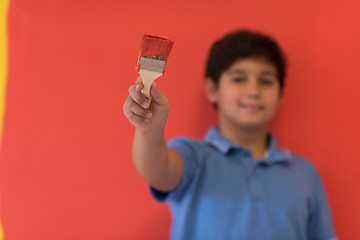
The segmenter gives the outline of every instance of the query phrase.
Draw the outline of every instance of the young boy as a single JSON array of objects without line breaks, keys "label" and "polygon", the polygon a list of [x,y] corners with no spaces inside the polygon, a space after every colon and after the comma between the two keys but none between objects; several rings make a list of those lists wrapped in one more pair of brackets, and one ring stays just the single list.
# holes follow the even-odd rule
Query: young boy
[{"label": "young boy", "polygon": [[209,100],[216,109],[218,117],[218,126],[209,130],[204,141],[191,140],[186,138],[173,139],[167,146],[164,137],[164,129],[169,110],[167,99],[154,83],[151,90],[152,99],[151,104],[140,92],[143,87],[140,77],[129,89],[129,96],[124,105],[124,113],[132,124],[136,127],[133,145],[133,161],[137,170],[150,185],[153,196],[160,202],[169,201],[173,219],[171,235],[173,239],[189,240],[194,239],[260,239],[279,240],[308,239],[325,240],[336,239],[329,208],[323,186],[316,170],[307,160],[278,147],[274,138],[268,132],[267,128],[280,103],[286,75],[286,63],[280,47],[272,38],[252,31],[243,30],[229,34],[214,44],[210,52],[206,68],[206,92]]}]

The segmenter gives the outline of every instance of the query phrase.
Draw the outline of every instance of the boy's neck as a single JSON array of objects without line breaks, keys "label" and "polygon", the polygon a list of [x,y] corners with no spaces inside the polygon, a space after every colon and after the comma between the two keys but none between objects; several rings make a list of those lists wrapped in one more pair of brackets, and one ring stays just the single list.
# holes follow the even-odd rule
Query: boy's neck
[{"label": "boy's neck", "polygon": [[257,160],[263,156],[266,152],[268,148],[267,137],[267,127],[262,128],[252,129],[233,128],[231,129],[219,126],[219,130],[223,136],[231,141],[236,143],[240,145],[244,148],[250,149],[254,160]]}]

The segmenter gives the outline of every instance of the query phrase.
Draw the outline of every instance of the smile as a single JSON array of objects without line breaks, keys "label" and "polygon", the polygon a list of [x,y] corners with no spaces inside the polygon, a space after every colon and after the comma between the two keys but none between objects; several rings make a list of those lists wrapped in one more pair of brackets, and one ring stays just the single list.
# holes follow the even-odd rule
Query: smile
[{"label": "smile", "polygon": [[241,105],[239,106],[248,110],[253,111],[264,110],[265,107],[261,105],[251,104],[247,104],[242,103],[238,104]]}]

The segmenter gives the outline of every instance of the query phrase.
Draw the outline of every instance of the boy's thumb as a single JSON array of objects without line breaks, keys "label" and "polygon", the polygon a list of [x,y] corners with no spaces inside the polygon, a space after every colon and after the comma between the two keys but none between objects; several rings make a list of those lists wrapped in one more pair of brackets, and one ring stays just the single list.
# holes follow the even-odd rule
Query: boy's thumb
[{"label": "boy's thumb", "polygon": [[167,100],[165,96],[160,90],[155,82],[154,81],[151,87],[151,92],[152,100],[156,103],[160,105],[165,105],[167,102]]}]

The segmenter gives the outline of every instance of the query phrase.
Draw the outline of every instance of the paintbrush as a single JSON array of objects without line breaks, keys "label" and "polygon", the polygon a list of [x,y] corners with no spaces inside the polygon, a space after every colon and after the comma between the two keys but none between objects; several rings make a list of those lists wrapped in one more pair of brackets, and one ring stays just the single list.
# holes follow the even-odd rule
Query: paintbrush
[{"label": "paintbrush", "polygon": [[151,99],[150,91],[153,81],[159,77],[163,75],[168,57],[172,48],[174,41],[168,39],[164,37],[155,36],[146,34],[143,37],[137,61],[136,69],[137,69],[143,81],[144,87],[141,91],[143,95],[149,99]]}]

